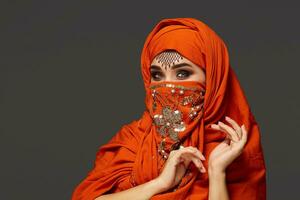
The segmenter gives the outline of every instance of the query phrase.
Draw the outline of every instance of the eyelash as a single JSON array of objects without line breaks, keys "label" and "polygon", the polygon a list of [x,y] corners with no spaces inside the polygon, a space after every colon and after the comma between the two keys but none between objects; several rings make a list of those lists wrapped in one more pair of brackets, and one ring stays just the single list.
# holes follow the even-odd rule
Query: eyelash
[{"label": "eyelash", "polygon": [[[177,78],[181,79],[183,78],[178,77],[178,74],[182,73],[186,74],[183,79],[184,79],[188,77],[193,73],[188,70],[181,70],[183,69],[176,71],[176,76]],[[151,77],[155,80],[157,80],[156,75],[163,76],[163,75],[164,74],[159,71],[155,71],[151,72]]]},{"label": "eyelash", "polygon": [[151,77],[155,80],[157,80],[156,75],[160,75],[161,77],[162,73],[158,71],[153,71],[155,72],[151,72]]},{"label": "eyelash", "polygon": [[179,72],[175,75],[178,77],[178,73],[179,74],[183,72],[185,74],[186,74],[184,78],[189,77],[192,73],[190,71],[186,70],[180,70],[176,71]]}]

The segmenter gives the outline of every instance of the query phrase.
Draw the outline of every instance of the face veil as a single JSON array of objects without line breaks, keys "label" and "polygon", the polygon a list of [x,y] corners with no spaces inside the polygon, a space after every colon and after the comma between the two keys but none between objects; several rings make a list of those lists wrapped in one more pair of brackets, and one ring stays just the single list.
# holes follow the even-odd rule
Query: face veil
[{"label": "face veil", "polygon": [[190,124],[194,124],[202,118],[203,110],[205,87],[206,86],[196,81],[173,82],[171,81],[165,82],[151,83],[150,85],[151,95],[150,102],[147,103],[148,107],[147,108],[157,132],[160,136],[160,142],[158,146],[158,151],[162,158],[166,160],[170,151],[178,149],[183,142],[189,129]]},{"label": "face veil", "polygon": [[[103,194],[117,192],[131,188],[154,179],[160,174],[165,162],[163,155],[159,152],[163,139],[162,135],[171,137],[166,137],[164,143],[167,150],[178,140],[182,146],[193,146],[199,149],[207,159],[203,163],[207,170],[210,152],[221,142],[226,138],[226,133],[210,128],[210,124],[223,121],[225,116],[230,116],[239,124],[245,124],[248,134],[248,140],[241,155],[226,168],[226,175],[227,189],[232,200],[247,199],[254,199],[261,200],[266,199],[266,168],[261,144],[259,127],[252,113],[246,97],[236,76],[230,65],[228,51],[224,42],[213,30],[200,20],[192,18],[167,18],[158,22],[146,38],[141,54],[141,71],[143,79],[145,92],[145,110],[140,118],[122,127],[107,144],[101,146],[97,153],[94,168],[89,172],[87,177],[77,186],[72,195],[72,200],[92,200]],[[151,62],[157,55],[167,50],[174,50],[204,70],[206,75],[206,86],[198,85],[193,82],[166,82],[161,85],[151,84],[150,67]],[[208,199],[208,173],[201,174],[192,162],[189,167],[188,171],[178,186],[162,193],[154,195],[150,200],[165,200],[174,199],[203,200]],[[193,96],[197,103],[193,105],[186,105],[174,106],[185,97]],[[196,88],[196,90],[185,90],[181,98],[180,93],[180,88]],[[194,118],[189,119],[193,106],[196,112]],[[172,94],[179,96],[173,99]],[[179,134],[172,133],[172,129]]]}]

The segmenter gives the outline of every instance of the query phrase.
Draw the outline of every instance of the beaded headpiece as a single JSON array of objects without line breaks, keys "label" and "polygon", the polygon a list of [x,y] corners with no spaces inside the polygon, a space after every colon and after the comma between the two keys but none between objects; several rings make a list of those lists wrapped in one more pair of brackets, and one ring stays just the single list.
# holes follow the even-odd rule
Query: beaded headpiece
[{"label": "beaded headpiece", "polygon": [[168,67],[170,67],[176,63],[177,62],[178,62],[183,59],[182,55],[180,55],[177,51],[173,50],[168,50],[164,51],[159,54],[155,57],[155,60],[159,61],[157,62],[162,64],[161,65],[165,67],[165,69]]}]

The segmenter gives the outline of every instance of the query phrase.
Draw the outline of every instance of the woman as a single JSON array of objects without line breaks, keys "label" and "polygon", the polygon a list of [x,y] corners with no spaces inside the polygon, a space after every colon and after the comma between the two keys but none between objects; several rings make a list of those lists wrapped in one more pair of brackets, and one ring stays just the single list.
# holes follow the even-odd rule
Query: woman
[{"label": "woman", "polygon": [[146,94],[145,102],[146,109],[141,118],[123,126],[119,132],[106,144],[100,147],[96,157],[94,169],[89,172],[87,176],[75,189],[71,200],[140,199],[162,200],[173,199],[202,200],[206,199],[213,200],[242,199],[261,200],[266,199],[266,171],[259,129],[242,89],[230,65],[227,47],[219,36],[203,22],[193,18],[162,19],[154,28],[148,36],[143,47],[141,58],[141,68]]}]

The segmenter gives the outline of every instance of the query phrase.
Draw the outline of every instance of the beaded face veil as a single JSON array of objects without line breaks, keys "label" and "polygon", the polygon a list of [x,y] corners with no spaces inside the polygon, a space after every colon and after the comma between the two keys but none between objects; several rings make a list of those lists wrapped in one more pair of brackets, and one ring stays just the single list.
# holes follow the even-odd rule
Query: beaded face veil
[{"label": "beaded face veil", "polygon": [[[153,120],[153,123],[157,131],[160,135],[160,141],[158,145],[158,151],[164,160],[166,160],[170,151],[180,148],[182,143],[180,135],[182,133],[188,129],[188,125],[198,118],[202,118],[203,111],[205,88],[203,84],[197,81],[165,81],[163,82],[151,82],[150,87],[151,94],[150,103],[151,107],[149,112]],[[164,51],[156,56],[155,59],[164,67],[170,67],[184,58],[176,51]],[[171,146],[168,148],[166,143],[171,143]]]}]

